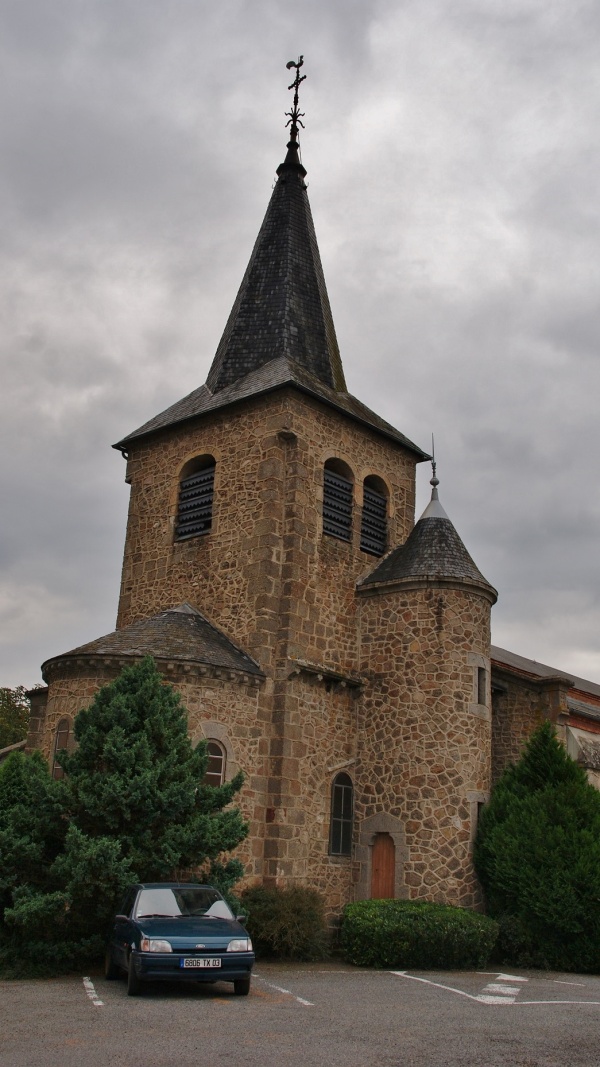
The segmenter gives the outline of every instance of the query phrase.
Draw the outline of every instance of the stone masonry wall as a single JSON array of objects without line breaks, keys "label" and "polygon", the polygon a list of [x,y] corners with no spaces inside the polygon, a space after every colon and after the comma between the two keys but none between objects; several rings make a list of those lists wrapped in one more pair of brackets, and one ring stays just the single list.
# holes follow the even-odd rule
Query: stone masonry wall
[{"label": "stone masonry wall", "polygon": [[492,783],[496,782],[506,767],[520,758],[524,747],[531,734],[543,720],[548,719],[555,725],[559,738],[565,743],[565,725],[569,717],[567,698],[571,683],[569,679],[561,676],[550,676],[533,678],[504,669],[498,664],[494,664],[492,674],[493,692],[492,747]]},{"label": "stone masonry wall", "polygon": [[[368,680],[361,706],[356,774],[357,801],[356,806],[357,832],[360,840],[360,823],[383,813],[396,819],[405,844],[396,895],[442,901],[461,906],[480,906],[481,900],[471,856],[478,804],[486,800],[490,787],[490,758],[491,736],[489,679],[490,603],[485,597],[464,589],[431,587],[392,591],[360,598],[361,671]],[[488,688],[486,705],[477,704],[477,667],[486,664]],[[363,895],[369,895],[369,870],[359,872]],[[368,865],[368,847],[362,848],[362,866]]]},{"label": "stone masonry wall", "polygon": [[[265,673],[273,673],[283,630],[291,655],[355,665],[356,657],[353,592],[355,579],[372,568],[376,560],[357,547],[363,479],[377,473],[390,488],[390,545],[403,541],[412,527],[414,508],[414,456],[398,445],[292,390],[259,398],[133,445],[128,466],[131,494],[118,621],[118,627],[189,600],[258,660]],[[216,464],[213,528],[208,534],[180,542],[173,541],[180,471],[189,459],[204,454],[214,455]],[[324,461],[334,455],[350,465],[357,479],[353,544],[322,537],[321,509]]]}]

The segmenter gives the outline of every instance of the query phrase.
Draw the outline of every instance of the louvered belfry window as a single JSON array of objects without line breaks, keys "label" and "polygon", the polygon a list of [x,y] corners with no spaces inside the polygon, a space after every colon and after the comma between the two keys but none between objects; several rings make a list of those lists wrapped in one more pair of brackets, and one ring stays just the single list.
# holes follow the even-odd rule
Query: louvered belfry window
[{"label": "louvered belfry window", "polygon": [[176,539],[179,540],[206,533],[211,529],[212,521],[215,471],[216,463],[212,459],[205,465],[184,477],[180,484],[176,530]]},{"label": "louvered belfry window", "polygon": [[328,467],[324,467],[323,531],[327,535],[346,541],[351,541],[352,530],[353,484],[351,480]]},{"label": "louvered belfry window", "polygon": [[387,497],[365,482],[363,489],[363,503],[360,546],[362,551],[378,556],[384,555],[387,547]]}]

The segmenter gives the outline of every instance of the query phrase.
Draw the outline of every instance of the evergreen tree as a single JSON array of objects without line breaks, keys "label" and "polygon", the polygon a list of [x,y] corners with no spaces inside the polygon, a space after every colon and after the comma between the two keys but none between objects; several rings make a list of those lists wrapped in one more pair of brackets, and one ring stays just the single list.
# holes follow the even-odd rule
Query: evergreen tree
[{"label": "evergreen tree", "polygon": [[506,770],[481,815],[475,849],[475,866],[484,888],[489,914],[500,920],[506,941],[512,936],[513,963],[532,962],[561,970],[600,971],[600,793],[589,784],[584,770],[570,758],[549,723],[544,723],[532,736],[520,761]]},{"label": "evergreen tree", "polygon": [[226,890],[243,872],[238,860],[221,860],[221,854],[234,849],[248,831],[238,809],[228,806],[241,786],[243,775],[220,787],[203,784],[208,758],[204,742],[194,749],[188,737],[185,711],[175,690],[164,683],[152,659],[147,658],[128,669],[97,693],[91,705],[77,715],[73,729],[79,747],[71,754],[63,751],[56,756],[67,777],[54,782],[41,756],[13,755],[0,769],[0,960],[35,960],[37,964],[61,968],[99,952],[109,922],[125,886],[130,882],[167,880],[190,868],[208,868]]},{"label": "evergreen tree", "polygon": [[18,686],[13,689],[6,687],[0,687],[0,749],[16,743],[24,739],[27,735],[30,713],[30,705],[26,693],[26,689],[22,686]]}]

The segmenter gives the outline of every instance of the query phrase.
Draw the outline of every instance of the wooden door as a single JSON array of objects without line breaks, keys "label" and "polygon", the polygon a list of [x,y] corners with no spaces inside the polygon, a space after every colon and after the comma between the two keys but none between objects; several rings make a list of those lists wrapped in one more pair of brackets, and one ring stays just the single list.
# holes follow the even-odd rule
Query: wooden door
[{"label": "wooden door", "polygon": [[372,849],[371,899],[393,899],[395,895],[395,846],[392,837],[387,833],[377,833],[374,837]]}]

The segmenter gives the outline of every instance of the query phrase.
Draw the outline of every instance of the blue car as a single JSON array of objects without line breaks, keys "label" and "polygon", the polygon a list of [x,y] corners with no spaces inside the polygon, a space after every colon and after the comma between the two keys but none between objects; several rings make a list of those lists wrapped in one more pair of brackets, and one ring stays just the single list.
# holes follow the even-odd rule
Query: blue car
[{"label": "blue car", "polygon": [[108,980],[117,979],[123,971],[127,976],[127,991],[130,996],[138,995],[146,981],[173,981],[232,982],[235,994],[243,996],[249,993],[252,968],[255,960],[250,937],[219,892],[212,886],[170,882],[137,884],[127,890],[120,913],[116,916],[106,951],[105,976]]}]

